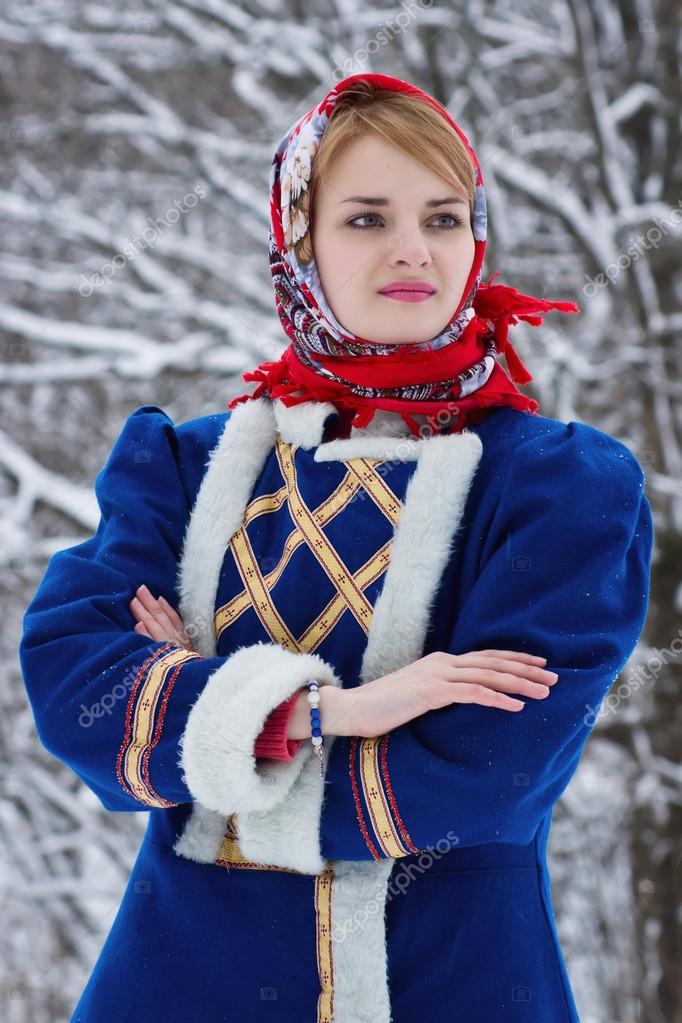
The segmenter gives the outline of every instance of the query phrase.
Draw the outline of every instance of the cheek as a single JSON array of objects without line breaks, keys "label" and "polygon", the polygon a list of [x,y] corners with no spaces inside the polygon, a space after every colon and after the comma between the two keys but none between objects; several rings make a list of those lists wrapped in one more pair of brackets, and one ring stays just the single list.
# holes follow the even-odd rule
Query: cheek
[{"label": "cheek", "polygon": [[466,278],[471,268],[474,259],[475,251],[475,242],[472,234],[470,234],[465,237],[460,237],[454,241],[453,245],[448,254],[448,260],[453,278]]},{"label": "cheek", "polygon": [[366,249],[359,245],[354,237],[349,237],[346,233],[340,232],[328,240],[324,248],[324,262],[328,279],[341,283],[357,277],[358,271],[367,265],[368,255]]}]

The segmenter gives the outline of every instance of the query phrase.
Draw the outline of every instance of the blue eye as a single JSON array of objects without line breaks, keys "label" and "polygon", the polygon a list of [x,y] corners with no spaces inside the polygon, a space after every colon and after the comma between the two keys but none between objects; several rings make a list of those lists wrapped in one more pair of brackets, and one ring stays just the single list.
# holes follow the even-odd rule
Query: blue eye
[{"label": "blue eye", "polygon": [[[379,215],[373,212],[368,212],[357,216],[346,223],[348,227],[360,230],[371,230],[373,225],[362,225],[356,222],[356,221],[374,217],[380,219]],[[452,230],[463,225],[464,221],[462,217],[454,214],[442,214],[435,218],[436,220],[448,219],[454,222],[439,229],[443,230]]]}]

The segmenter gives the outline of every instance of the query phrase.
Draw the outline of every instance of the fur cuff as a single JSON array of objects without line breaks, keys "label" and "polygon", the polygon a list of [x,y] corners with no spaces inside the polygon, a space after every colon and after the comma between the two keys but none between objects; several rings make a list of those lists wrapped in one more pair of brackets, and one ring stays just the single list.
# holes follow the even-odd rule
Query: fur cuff
[{"label": "fur cuff", "polygon": [[317,678],[321,685],[343,686],[333,669],[319,655],[293,652],[277,644],[263,642],[239,648],[210,676],[204,689],[190,711],[180,745],[181,754],[179,764],[184,773],[184,779],[195,800],[207,808],[227,815],[270,810],[287,795],[309,760],[313,757],[319,775],[318,759],[310,742],[304,744],[292,761],[266,761],[258,765],[254,753],[255,742],[272,710],[306,684],[309,679]]},{"label": "fur cuff", "polygon": [[[310,752],[296,781],[282,801],[269,812],[244,812],[237,814],[236,823],[238,844],[241,852],[249,861],[287,868],[309,874],[320,874],[328,864],[322,856],[320,844],[320,829],[324,788],[324,778],[320,776],[319,759],[308,739]],[[335,736],[325,735],[323,747],[325,775],[328,760]]]}]

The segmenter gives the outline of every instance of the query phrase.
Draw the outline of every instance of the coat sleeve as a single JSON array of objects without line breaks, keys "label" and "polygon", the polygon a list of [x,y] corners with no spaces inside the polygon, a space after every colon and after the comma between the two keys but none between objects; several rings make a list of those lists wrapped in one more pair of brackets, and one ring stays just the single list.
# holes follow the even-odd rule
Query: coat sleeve
[{"label": "coat sleeve", "polygon": [[[584,424],[570,423],[554,433],[524,441],[515,450],[482,551],[479,572],[452,626],[447,650],[454,654],[494,648],[522,651],[547,657],[547,669],[558,673],[558,681],[545,699],[526,698],[525,709],[515,712],[473,704],[455,704],[426,713],[384,735],[370,738],[334,736],[316,815],[301,801],[301,820],[293,823],[305,854],[294,861],[323,867],[325,860],[362,860],[396,858],[427,849],[495,843],[528,844],[572,777],[606,693],[636,646],[647,612],[652,534],[651,509],[643,491],[644,476],[634,456],[620,442]],[[263,825],[248,814],[243,818],[244,854],[254,853]]]},{"label": "coat sleeve", "polygon": [[135,620],[127,606],[141,582],[177,608],[177,570],[192,500],[186,486],[185,460],[198,457],[195,434],[183,426],[175,427],[168,416],[153,405],[132,412],[94,486],[101,515],[96,534],[78,545],[55,553],[25,613],[18,655],[39,738],[47,750],[77,773],[109,811],[143,811],[197,801],[224,811],[270,806],[290,784],[300,769],[300,759],[256,763],[254,746],[270,714],[318,672],[335,685],[318,657],[295,654],[268,643],[242,647],[226,656],[205,658],[169,642],[154,642],[134,632]]}]

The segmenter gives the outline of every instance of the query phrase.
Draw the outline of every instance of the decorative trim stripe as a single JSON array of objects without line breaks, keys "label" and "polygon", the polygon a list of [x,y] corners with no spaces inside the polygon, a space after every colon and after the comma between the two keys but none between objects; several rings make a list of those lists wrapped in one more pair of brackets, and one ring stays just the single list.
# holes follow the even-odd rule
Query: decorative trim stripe
[{"label": "decorative trim stripe", "polygon": [[245,589],[245,593],[249,606],[253,607],[264,629],[272,641],[280,644],[286,648],[295,651],[300,648],[275,605],[266,581],[263,576],[245,529],[241,527],[232,539],[230,547]]},{"label": "decorative trim stripe", "polygon": [[411,842],[408,848],[403,842],[393,820],[379,767],[379,744],[385,744],[387,736],[372,738],[365,738],[360,744],[360,768],[363,793],[368,810],[369,819],[376,839],[385,857],[399,858],[417,850]]},{"label": "decorative trim stripe", "polygon": [[[310,651],[316,649],[334,627],[346,609],[346,603],[337,592],[303,634],[299,640],[301,648]],[[385,544],[372,557],[351,576],[359,587],[363,590],[378,579],[388,568],[392,538]],[[368,631],[371,626],[371,621],[364,630]]]},{"label": "decorative trim stripe", "polygon": [[[338,621],[346,606],[337,593],[298,641],[292,636],[271,598],[270,594],[296,549],[307,540],[302,529],[295,525],[285,542],[281,557],[276,567],[265,575],[261,573],[249,541],[247,527],[257,516],[279,510],[285,502],[284,498],[292,488],[290,480],[273,494],[262,495],[250,502],[245,511],[242,525],[229,543],[245,588],[215,613],[215,625],[217,638],[248,609],[255,608],[269,637],[290,649],[315,650]],[[360,490],[365,490],[394,527],[399,519],[401,503],[387,484],[374,470],[378,463],[356,458],[332,494],[315,509],[308,509],[320,531],[353,500]],[[388,564],[388,553],[377,552],[375,565],[372,558],[356,573],[347,575],[363,590],[379,577]],[[291,451],[282,451],[282,456],[291,462],[294,481],[296,469],[294,457],[297,446],[291,446]],[[275,447],[286,447],[287,442],[278,436]],[[381,551],[387,552],[391,546],[389,541]]]},{"label": "decorative trim stripe", "polygon": [[366,822],[359,789],[355,764],[356,760],[357,752],[361,745],[357,738],[353,737],[350,742],[349,755],[349,772],[351,788],[353,794],[358,824],[363,837],[368,848],[375,860],[382,860],[381,854],[371,840],[369,830]]},{"label": "decorative trim stripe", "polygon": [[[132,686],[126,710],[124,739],[118,751],[116,770],[119,783],[125,792],[145,805],[157,808],[167,808],[179,805],[159,795],[152,785],[149,773],[149,762],[151,754],[160,739],[169,698],[183,664],[199,655],[168,643],[155,652],[140,669]],[[158,715],[155,728],[154,721],[158,708]]]},{"label": "decorative trim stripe", "polygon": [[320,983],[317,1012],[317,1023],[334,1023],[334,971],[332,933],[332,900],[334,879],[333,868],[327,866],[315,879],[314,901],[316,920],[316,942],[318,975]]},{"label": "decorative trim stripe", "polygon": [[404,843],[411,853],[417,853],[420,851],[411,839],[404,824],[398,809],[395,796],[389,775],[387,754],[390,732],[384,736],[380,747],[381,769],[389,804],[396,824]]},{"label": "decorative trim stripe", "polygon": [[364,594],[356,585],[346,566],[326,537],[302,498],[297,483],[292,453],[284,444],[278,444],[277,451],[281,470],[289,489],[289,505],[292,517],[303,534],[310,550],[329,577],[332,584],[345,599],[347,606],[365,632],[372,617],[372,608]]},{"label": "decorative trim stripe", "polygon": [[375,467],[384,463],[380,460],[355,459],[346,463],[350,473],[357,477],[359,483],[379,508],[386,516],[392,525],[396,525],[399,519],[401,507],[401,503],[382,477],[375,472]]},{"label": "decorative trim stripe", "polygon": [[[360,483],[352,480],[350,472],[346,474],[335,490],[313,513],[319,525],[323,528],[342,510],[355,495],[360,488]],[[233,624],[241,614],[248,610],[251,606],[248,594],[244,592],[235,596],[217,611],[215,617],[216,636],[219,640],[223,630]],[[263,577],[267,590],[272,590],[283,573],[290,558],[300,545],[305,543],[305,538],[295,526],[286,538],[278,564]],[[257,514],[279,510],[283,502],[271,503],[267,506],[261,507],[260,497],[249,504],[244,515],[243,529],[257,516],[251,512],[255,505],[259,505]],[[286,496],[287,488],[283,485],[277,496],[281,493]]]}]

